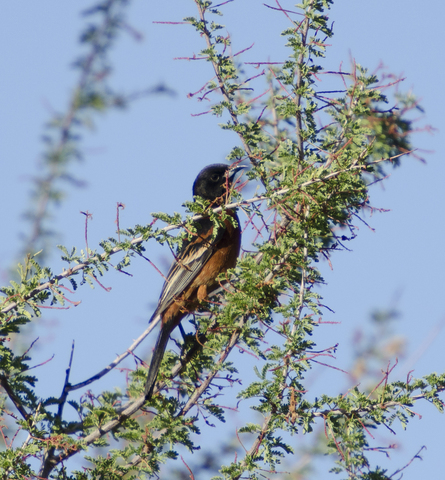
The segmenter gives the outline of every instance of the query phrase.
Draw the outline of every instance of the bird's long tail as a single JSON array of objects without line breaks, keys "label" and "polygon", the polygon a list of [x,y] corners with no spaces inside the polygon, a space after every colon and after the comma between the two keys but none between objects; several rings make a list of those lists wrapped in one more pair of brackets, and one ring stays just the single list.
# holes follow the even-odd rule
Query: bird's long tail
[{"label": "bird's long tail", "polygon": [[156,381],[159,369],[169,338],[170,334],[172,330],[166,325],[161,325],[161,329],[156,343],[151,361],[145,386],[145,397],[146,401],[151,399]]}]

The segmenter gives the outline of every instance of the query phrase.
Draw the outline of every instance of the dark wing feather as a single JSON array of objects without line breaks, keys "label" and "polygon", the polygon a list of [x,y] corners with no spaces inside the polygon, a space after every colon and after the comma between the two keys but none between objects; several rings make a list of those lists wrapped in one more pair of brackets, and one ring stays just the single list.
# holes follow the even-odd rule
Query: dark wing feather
[{"label": "dark wing feather", "polygon": [[212,241],[213,223],[209,218],[204,218],[197,221],[197,236],[185,241],[177,255],[177,260],[173,262],[167,275],[156,310],[152,317],[152,319],[161,314],[167,309],[175,297],[183,293],[199,273],[212,254],[216,245],[221,239],[225,230],[223,227],[218,228],[217,236]]}]

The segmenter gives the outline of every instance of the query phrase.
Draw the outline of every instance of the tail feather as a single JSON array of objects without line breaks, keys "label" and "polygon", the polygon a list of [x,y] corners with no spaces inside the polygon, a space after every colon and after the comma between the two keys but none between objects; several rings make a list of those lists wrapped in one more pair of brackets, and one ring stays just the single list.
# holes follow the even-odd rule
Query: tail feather
[{"label": "tail feather", "polygon": [[161,329],[155,346],[149,369],[145,386],[145,397],[146,401],[151,399],[156,382],[159,369],[169,338],[171,331],[166,325],[161,325]]}]

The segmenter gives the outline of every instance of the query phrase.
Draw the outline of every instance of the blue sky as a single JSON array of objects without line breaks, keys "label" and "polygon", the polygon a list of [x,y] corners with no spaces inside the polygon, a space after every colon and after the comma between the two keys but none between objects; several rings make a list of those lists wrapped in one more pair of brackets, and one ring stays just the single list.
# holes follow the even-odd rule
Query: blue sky
[{"label": "blue sky", "polygon": [[[353,251],[334,254],[332,270],[322,265],[326,286],[321,291],[325,303],[335,312],[324,319],[340,324],[325,328],[315,339],[324,348],[334,341],[340,343],[335,366],[348,369],[355,331],[363,325],[368,329],[370,311],[394,306],[400,315],[393,325],[394,333],[407,340],[406,352],[394,372],[394,379],[405,378],[410,369],[418,377],[434,371],[442,372],[445,364],[444,295],[443,213],[445,168],[442,157],[444,99],[441,80],[445,74],[441,34],[445,8],[443,2],[431,0],[426,8],[413,0],[341,0],[331,9],[330,17],[334,22],[334,35],[325,65],[330,69],[349,64],[351,58],[373,71],[382,62],[389,71],[406,78],[401,88],[416,93],[426,113],[419,116],[419,126],[429,124],[437,129],[433,134],[417,133],[412,140],[428,163],[424,164],[413,158],[402,159],[402,168],[389,171],[391,177],[371,190],[372,205],[391,211],[366,217],[374,232],[363,225],[357,239],[349,246]],[[116,201],[127,205],[121,216],[121,226],[150,223],[152,211],[183,211],[181,204],[191,198],[191,185],[198,171],[208,163],[222,162],[237,140],[232,133],[221,131],[214,116],[191,116],[207,108],[186,95],[197,90],[213,75],[207,63],[173,60],[201,51],[204,43],[189,25],[158,25],[152,21],[180,21],[196,12],[192,1],[147,2],[133,1],[128,11],[128,24],[143,35],[141,41],[124,33],[111,54],[114,68],[110,83],[118,90],[129,94],[164,83],[177,93],[173,96],[152,95],[131,104],[127,109],[96,116],[93,128],[83,134],[82,148],[85,160],[70,167],[73,174],[88,183],[83,189],[68,188],[67,199],[54,211],[53,229],[59,234],[55,242],[84,249],[84,217],[78,212],[88,210],[94,214],[89,227],[89,248],[96,248],[101,239],[114,235]],[[83,24],[79,12],[93,3],[85,1],[67,2],[48,0],[3,3],[0,21],[0,151],[4,180],[0,193],[3,234],[0,241],[0,274],[3,284],[8,282],[8,270],[20,247],[21,235],[28,226],[20,217],[30,204],[31,178],[39,173],[44,125],[55,112],[64,112],[78,74],[70,65],[82,53],[77,39]],[[134,262],[130,277],[111,272],[102,281],[112,292],[84,287],[72,298],[82,305],[67,311],[49,311],[35,324],[29,338],[40,337],[35,350],[37,362],[55,355],[55,359],[41,368],[40,394],[60,394],[72,340],[77,341],[72,382],[84,380],[123,351],[145,328],[160,291],[162,280],[146,262]],[[238,0],[225,6],[222,22],[232,36],[234,52],[255,44],[241,59],[246,62],[282,58],[286,55],[279,33],[288,26],[285,18],[254,0]],[[423,461],[415,461],[404,473],[404,480],[432,477],[443,467],[443,419],[432,406],[418,403],[414,410],[422,414],[422,420],[413,419],[407,430],[389,441],[400,445],[388,467],[390,472],[405,464],[424,444]],[[332,393],[348,385],[348,380],[320,372],[317,379]],[[153,244],[147,245],[148,253],[165,271],[171,259],[169,251]],[[98,388],[111,388],[124,378],[117,371]],[[63,267],[56,254],[50,261],[56,273]],[[233,419],[240,428],[243,419]],[[293,8],[291,1],[281,5]]]}]

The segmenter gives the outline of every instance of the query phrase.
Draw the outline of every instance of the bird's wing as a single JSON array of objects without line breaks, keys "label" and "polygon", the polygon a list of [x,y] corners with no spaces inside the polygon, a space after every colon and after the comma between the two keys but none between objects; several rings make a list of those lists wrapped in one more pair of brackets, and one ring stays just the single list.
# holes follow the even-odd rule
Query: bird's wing
[{"label": "bird's wing", "polygon": [[185,241],[177,255],[176,259],[171,266],[162,290],[158,305],[152,319],[167,309],[175,297],[179,296],[185,291],[201,270],[212,254],[216,245],[221,239],[225,230],[223,227],[219,227],[216,238],[212,239],[212,235],[214,226],[212,222],[209,218],[204,218],[197,221],[197,236]]}]

